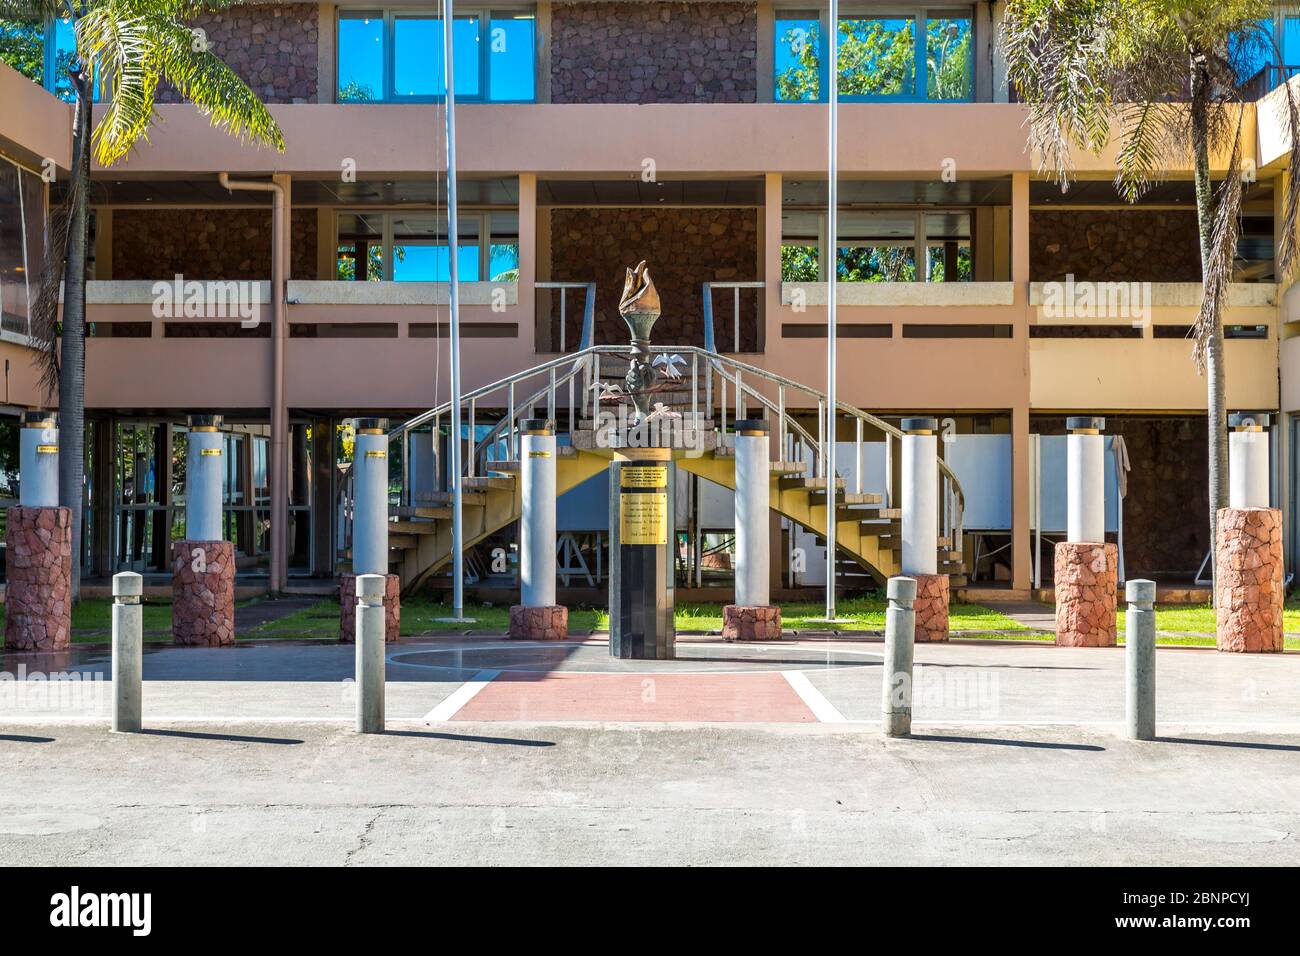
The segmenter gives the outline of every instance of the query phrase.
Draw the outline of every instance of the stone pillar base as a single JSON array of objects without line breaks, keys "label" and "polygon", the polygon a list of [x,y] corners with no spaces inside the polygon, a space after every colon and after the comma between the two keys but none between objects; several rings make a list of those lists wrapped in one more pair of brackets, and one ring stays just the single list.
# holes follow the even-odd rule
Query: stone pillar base
[{"label": "stone pillar base", "polygon": [[568,639],[568,608],[564,606],[534,606],[513,605],[509,611],[509,638],[514,639],[543,641]]},{"label": "stone pillar base", "polygon": [[71,642],[71,575],[72,549],[70,509],[60,507],[16,507],[8,508],[6,534],[5,648],[10,650],[51,651],[67,649]]},{"label": "stone pillar base", "polygon": [[949,638],[950,577],[945,574],[906,574],[917,581],[917,591],[914,604],[915,620],[915,643],[946,642]]},{"label": "stone pillar base", "polygon": [[227,646],[235,643],[234,614],[234,548],[230,541],[183,541],[173,542],[173,577],[172,632],[174,644],[190,646]]},{"label": "stone pillar base", "polygon": [[1217,512],[1216,583],[1216,643],[1219,651],[1257,653],[1282,652],[1284,645],[1283,616],[1283,572],[1282,519],[1280,510],[1268,508],[1226,509]]},{"label": "stone pillar base", "polygon": [[1061,646],[1090,647],[1108,647],[1117,645],[1117,602],[1118,556],[1117,546],[1112,543],[1080,543],[1062,542],[1055,545],[1054,564],[1054,586],[1056,617],[1056,645]]},{"label": "stone pillar base", "polygon": [[[339,640],[344,643],[354,643],[357,599],[356,594],[356,574],[346,573],[340,576],[340,627]],[[385,643],[399,642],[400,637],[400,578],[394,574],[387,574],[386,579],[384,603],[385,613]]]},{"label": "stone pillar base", "polygon": [[780,606],[746,606],[733,604],[724,606],[722,635],[723,641],[765,641],[780,640],[782,635]]}]

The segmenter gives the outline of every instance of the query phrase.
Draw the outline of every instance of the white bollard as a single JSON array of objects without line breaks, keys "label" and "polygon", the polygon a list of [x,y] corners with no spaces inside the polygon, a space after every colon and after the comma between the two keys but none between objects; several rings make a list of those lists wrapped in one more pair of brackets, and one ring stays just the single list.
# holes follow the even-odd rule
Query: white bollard
[{"label": "white bollard", "polygon": [[886,613],[885,642],[882,682],[882,730],[887,737],[907,736],[911,733],[915,612],[913,608],[918,583],[910,577],[891,577],[887,584],[888,607]]},{"label": "white bollard", "polygon": [[770,604],[769,504],[770,500],[769,427],[765,419],[741,420],[735,423],[735,488],[734,503],[736,567],[734,604],[746,607],[764,607]]},{"label": "white bollard", "polygon": [[901,570],[907,575],[935,575],[938,571],[938,486],[937,421],[933,418],[903,418],[901,481],[902,485],[902,541]]},{"label": "white bollard", "polygon": [[1067,418],[1067,541],[1071,543],[1101,543],[1105,542],[1104,473],[1104,418],[1084,417]]},{"label": "white bollard", "polygon": [[556,559],[556,441],[552,422],[541,418],[521,421],[520,452],[522,511],[520,526],[520,554],[521,604],[526,607],[551,607],[555,605]]},{"label": "white bollard", "polygon": [[142,727],[142,576],[134,572],[122,572],[113,575],[112,638],[111,664],[113,695],[111,729],[115,732],[130,733],[139,732]]},{"label": "white bollard", "polygon": [[1237,509],[1270,507],[1269,478],[1270,473],[1268,428],[1270,420],[1268,414],[1235,413],[1228,416],[1229,434],[1229,474],[1230,494],[1229,507]]},{"label": "white bollard", "polygon": [[1136,579],[1126,582],[1126,727],[1129,738],[1141,740],[1152,740],[1155,736],[1155,614],[1156,583],[1150,580]]},{"label": "white bollard", "polygon": [[386,577],[381,574],[361,574],[356,577],[355,672],[356,696],[356,732],[361,733],[383,733],[385,728],[385,614],[384,601]]}]

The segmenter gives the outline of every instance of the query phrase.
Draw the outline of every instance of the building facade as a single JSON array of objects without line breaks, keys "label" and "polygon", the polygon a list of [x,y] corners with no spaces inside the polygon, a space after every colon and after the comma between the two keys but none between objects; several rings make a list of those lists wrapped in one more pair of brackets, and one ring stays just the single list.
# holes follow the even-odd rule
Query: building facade
[{"label": "building facade", "polygon": [[[85,570],[94,578],[125,568],[165,574],[179,514],[176,451],[189,412],[220,412],[228,430],[227,523],[247,581],[268,573],[272,495],[286,495],[289,527],[283,565],[290,580],[334,577],[340,558],[338,503],[351,419],[365,414],[402,421],[448,398],[446,196],[440,20],[427,6],[254,3],[194,22],[204,39],[271,107],[284,132],[284,153],[243,145],[165,92],[148,142],[111,170],[95,167],[86,398],[89,446]],[[1103,415],[1120,443],[1112,533],[1121,540],[1128,575],[1194,583],[1208,549],[1205,392],[1187,335],[1199,306],[1199,257],[1190,168],[1179,169],[1132,207],[1114,193],[1114,154],[1076,156],[1076,181],[1066,193],[1026,148],[1025,110],[1011,100],[995,40],[1002,3],[884,4],[843,4],[838,221],[840,399],[889,421],[924,412],[942,420],[945,453],[967,492],[965,560],[969,585],[1023,592],[1050,583],[1050,542],[1058,533],[1054,440],[1068,415]],[[541,2],[457,9],[456,60],[464,380],[470,389],[577,349],[587,283],[595,283],[594,342],[626,340],[616,307],[625,266],[647,259],[664,300],[657,343],[716,347],[764,370],[822,387],[826,360],[826,13],[798,3]],[[1245,120],[1249,172],[1238,272],[1227,317],[1228,407],[1273,414],[1274,503],[1293,514],[1295,414],[1300,413],[1295,297],[1272,270],[1289,139],[1267,67]],[[70,116],[54,66],[66,42],[56,24],[44,36],[43,84],[0,64],[0,258],[7,415],[46,404],[24,326],[48,203],[57,200],[70,160]],[[292,212],[275,230],[269,193],[222,187],[219,176],[278,184]],[[271,264],[277,246],[284,258],[283,361],[277,364]],[[287,444],[286,489],[273,486],[273,444]],[[287,433],[272,435],[275,395],[282,394]],[[187,308],[187,283],[204,283],[203,307]],[[786,584],[816,584],[786,564]],[[848,467],[876,473],[859,448]],[[802,539],[787,526],[785,554]]]}]

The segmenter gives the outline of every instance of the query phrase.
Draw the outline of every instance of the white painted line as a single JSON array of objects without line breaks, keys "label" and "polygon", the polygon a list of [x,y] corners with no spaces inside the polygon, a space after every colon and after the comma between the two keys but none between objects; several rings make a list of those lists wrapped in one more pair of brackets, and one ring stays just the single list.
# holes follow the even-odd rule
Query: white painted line
[{"label": "white painted line", "polygon": [[481,670],[454,691],[427,714],[424,719],[430,722],[448,721],[475,696],[500,674],[500,670]]},{"label": "white painted line", "polygon": [[803,671],[781,671],[782,675],[818,720],[823,723],[844,723],[845,719],[835,706],[818,690],[812,684]]}]

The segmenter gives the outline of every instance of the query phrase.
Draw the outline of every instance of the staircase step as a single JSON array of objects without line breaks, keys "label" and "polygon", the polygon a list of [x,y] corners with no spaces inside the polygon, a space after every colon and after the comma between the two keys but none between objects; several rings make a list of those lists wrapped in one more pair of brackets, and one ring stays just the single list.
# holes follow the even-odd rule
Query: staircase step
[{"label": "staircase step", "polygon": [[[432,492],[424,492],[416,496],[414,500],[414,506],[418,507],[441,506],[451,505],[454,495],[449,491],[434,491]],[[467,505],[482,505],[486,503],[487,497],[486,492],[467,490],[462,493],[462,502]],[[397,511],[390,510],[390,514],[397,514]]]},{"label": "staircase step", "polygon": [[411,534],[394,534],[390,533],[388,537],[388,542],[390,550],[407,550],[416,548],[418,545],[419,536]]},{"label": "staircase step", "polygon": [[[828,486],[827,479],[820,477],[804,477],[786,477],[779,480],[778,487],[782,490],[804,490],[825,492]],[[836,478],[836,487],[842,489],[845,485],[844,479]]]},{"label": "staircase step", "polygon": [[439,522],[428,520],[397,520],[389,523],[389,529],[390,535],[394,533],[418,535],[435,534],[439,529]]},{"label": "staircase step", "polygon": [[855,514],[865,523],[885,521],[896,521],[901,520],[901,508],[890,508],[879,507],[856,510]]},{"label": "staircase step", "polygon": [[[390,516],[398,518],[451,519],[454,508],[450,506],[435,507],[431,506],[390,506]],[[467,505],[481,507],[481,503],[467,504]]]},{"label": "staircase step", "polygon": [[475,489],[490,489],[512,491],[516,485],[516,479],[512,476],[502,476],[498,477],[492,476],[478,476],[463,479],[463,485],[466,490]]}]

